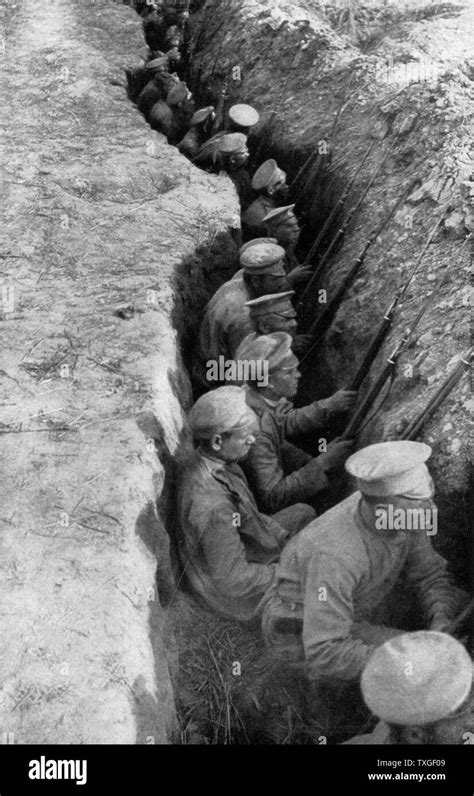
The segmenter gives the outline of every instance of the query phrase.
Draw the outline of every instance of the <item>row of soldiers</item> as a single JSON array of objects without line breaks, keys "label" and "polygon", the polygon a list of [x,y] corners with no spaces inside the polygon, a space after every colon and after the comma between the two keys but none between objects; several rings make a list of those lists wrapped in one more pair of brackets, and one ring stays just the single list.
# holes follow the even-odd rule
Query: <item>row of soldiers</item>
[{"label": "row of soldiers", "polygon": [[[326,710],[347,733],[349,715],[361,707],[361,693],[372,714],[383,720],[366,742],[404,742],[414,737],[445,742],[439,724],[458,717],[470,697],[472,664],[463,646],[446,633],[467,597],[452,584],[445,560],[433,549],[430,530],[379,525],[380,507],[407,515],[415,511],[434,517],[434,485],[426,465],[432,449],[426,444],[411,441],[383,442],[353,452],[354,440],[339,440],[335,434],[339,420],[356,407],[358,392],[340,389],[331,397],[297,408],[293,404],[301,374],[300,360],[311,345],[307,335],[299,334],[294,300],[311,271],[294,257],[301,229],[292,204],[288,205],[286,174],[271,157],[250,174],[247,138],[259,120],[259,112],[242,102],[231,106],[221,120],[213,105],[196,110],[180,69],[186,41],[187,4],[169,2],[148,6],[143,28],[151,56],[139,75],[134,75],[138,107],[154,129],[161,131],[193,162],[211,170],[228,172],[241,202],[243,241],[239,254],[241,269],[219,288],[206,307],[196,346],[194,377],[200,396],[189,414],[196,449],[181,470],[178,483],[179,550],[184,571],[195,594],[217,613],[238,621],[258,620],[268,648],[290,670],[304,662],[310,713]],[[356,489],[326,512],[319,511],[331,489],[345,475]],[[392,597],[401,586],[412,590],[417,607],[416,617],[406,605]],[[318,456],[305,451],[307,437],[318,439]],[[407,659],[415,666],[412,680],[404,675]],[[433,676],[433,655],[437,659],[438,679]],[[405,634],[415,626],[426,630]]]}]

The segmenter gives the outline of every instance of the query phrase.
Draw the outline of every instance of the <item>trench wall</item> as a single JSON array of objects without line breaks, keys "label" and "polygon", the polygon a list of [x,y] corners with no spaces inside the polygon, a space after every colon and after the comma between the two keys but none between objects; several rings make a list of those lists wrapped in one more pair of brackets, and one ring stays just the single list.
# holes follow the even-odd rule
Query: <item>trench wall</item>
[{"label": "trench wall", "polygon": [[[0,314],[4,345],[0,364],[2,413],[1,426],[3,497],[0,527],[0,613],[2,648],[0,655],[0,740],[17,743],[164,743],[179,737],[173,692],[177,652],[166,610],[175,589],[164,519],[165,464],[171,462],[183,443],[183,410],[191,401],[190,385],[181,363],[175,328],[180,323],[182,281],[195,250],[224,253],[237,217],[237,201],[231,181],[199,172],[146,123],[126,97],[124,66],[137,64],[140,51],[145,52],[140,20],[130,8],[103,0],[25,0],[20,4],[6,4],[1,22],[6,48],[1,64],[4,119],[2,170],[7,191],[1,247],[3,301]],[[194,266],[193,277],[198,283],[201,259]]]}]

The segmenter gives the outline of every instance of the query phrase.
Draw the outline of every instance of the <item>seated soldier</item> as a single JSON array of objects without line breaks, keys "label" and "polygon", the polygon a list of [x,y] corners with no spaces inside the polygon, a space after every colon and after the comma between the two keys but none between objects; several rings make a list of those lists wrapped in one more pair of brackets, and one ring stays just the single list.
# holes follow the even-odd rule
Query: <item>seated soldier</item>
[{"label": "seated soldier", "polygon": [[168,57],[165,55],[147,62],[146,69],[150,75],[150,80],[140,94],[137,100],[137,108],[145,117],[147,121],[152,107],[160,100],[165,101],[169,92],[176,84],[180,82],[177,75],[171,75],[168,70]]},{"label": "seated soldier", "polygon": [[190,121],[190,127],[177,146],[181,153],[192,159],[196,156],[200,148],[210,136],[215,116],[215,111],[214,106],[208,106],[195,112]]},{"label": "seated soldier", "polygon": [[[360,676],[375,648],[402,632],[397,626],[402,620],[399,600],[391,598],[395,586],[404,576],[404,583],[413,586],[423,614],[409,619],[434,630],[444,630],[460,606],[461,593],[451,584],[446,562],[432,547],[429,534],[434,523],[433,482],[425,463],[432,451],[428,445],[409,440],[370,445],[353,454],[346,462],[346,470],[356,478],[358,490],[316,519],[286,548],[281,560],[275,597],[268,606],[263,620],[265,640],[275,654],[298,660],[305,659],[310,681],[329,694],[332,687],[357,686]],[[389,519],[395,510],[406,518],[405,523],[395,523]],[[410,520],[414,512],[418,515],[418,526]],[[293,621],[292,626],[283,620],[290,616]]]},{"label": "seated soldier", "polygon": [[225,133],[221,132],[209,139],[200,149],[194,161],[204,167],[213,167],[214,171],[225,170],[234,183],[242,209],[245,209],[253,198],[253,194],[250,177],[245,167],[249,159],[249,153],[246,142],[246,136],[240,133]]},{"label": "seated soldier", "polygon": [[263,223],[263,219],[273,210],[277,208],[278,202],[283,200],[287,197],[288,191],[286,180],[286,173],[278,167],[277,162],[273,159],[268,159],[255,171],[251,183],[252,189],[260,195],[253,201],[242,215],[242,225],[244,236],[247,239],[267,234],[267,229]]},{"label": "seated soldier", "polygon": [[344,743],[354,745],[371,744],[413,744],[418,745],[465,744],[474,733],[474,696],[472,692],[473,664],[469,655],[461,643],[446,633],[430,631],[418,631],[400,635],[375,649],[362,672],[361,689],[365,704],[380,721],[371,733],[355,736]]},{"label": "seated soldier", "polygon": [[239,620],[249,620],[260,613],[274,582],[277,562],[282,548],[290,536],[306,525],[315,516],[312,508],[301,504],[272,517],[259,513],[242,471],[238,464],[246,455],[254,440],[255,417],[247,405],[244,392],[239,387],[225,386],[205,394],[198,399],[189,416],[190,425],[198,447],[179,476],[178,491],[178,508],[181,532],[180,557],[187,577],[194,590],[212,608],[222,615]]},{"label": "seated soldier", "polygon": [[276,208],[268,213],[263,220],[263,224],[270,236],[275,237],[280,245],[285,248],[289,269],[298,274],[298,281],[303,282],[307,281],[311,274],[311,268],[299,264],[294,252],[299,240],[300,228],[294,210],[295,205],[293,204],[288,206]]},{"label": "seated soldier", "polygon": [[249,299],[270,293],[282,292],[288,289],[288,282],[285,274],[284,251],[280,246],[266,241],[251,246],[247,245],[242,247],[240,256],[241,270],[236,273],[232,279],[222,285],[216,292],[207,305],[200,329],[197,355],[198,365],[201,374],[200,381],[209,388],[215,386],[206,382],[207,363],[219,360],[221,356],[227,360],[232,360],[239,343],[252,331],[249,315],[249,310],[245,305]]},{"label": "seated soldier", "polygon": [[294,290],[281,293],[277,293],[259,297],[246,302],[249,312],[250,322],[254,331],[254,337],[279,332],[285,332],[292,337],[292,349],[295,354],[304,353],[313,339],[311,335],[303,334],[297,336],[297,313],[293,306],[291,299],[295,294]]},{"label": "seated soldier", "polygon": [[297,359],[291,350],[292,338],[282,331],[263,336],[249,335],[238,348],[234,358],[237,362],[265,362],[269,380],[265,386],[262,380],[248,382],[247,402],[259,418],[259,430],[256,441],[243,467],[261,511],[276,511],[299,501],[313,503],[321,492],[327,490],[331,474],[341,467],[352,446],[352,441],[339,442],[335,441],[328,443],[325,451],[315,458],[292,444],[290,440],[307,433],[318,431],[322,433],[328,428],[334,415],[353,406],[357,396],[356,392],[341,390],[329,398],[311,403],[306,407],[295,409],[290,399],[296,395],[300,375]]},{"label": "seated soldier", "polygon": [[161,100],[156,103],[152,108],[149,114],[148,120],[151,127],[156,130],[163,133],[167,137],[169,142],[173,144],[180,135],[183,129],[186,125],[185,118],[189,112],[186,106],[189,106],[190,94],[185,83],[179,82],[169,91],[165,102]]}]

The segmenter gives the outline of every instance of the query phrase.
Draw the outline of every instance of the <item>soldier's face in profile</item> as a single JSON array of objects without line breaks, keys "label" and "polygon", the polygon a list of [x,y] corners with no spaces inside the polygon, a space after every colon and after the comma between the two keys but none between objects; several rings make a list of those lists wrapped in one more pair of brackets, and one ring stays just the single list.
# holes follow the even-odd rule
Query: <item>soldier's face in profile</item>
[{"label": "soldier's face in profile", "polygon": [[272,274],[269,274],[262,276],[260,286],[261,291],[260,295],[265,295],[282,292],[288,289],[287,279],[285,274],[278,275]]},{"label": "soldier's face in profile", "polygon": [[229,463],[241,461],[246,458],[251,446],[255,443],[257,428],[258,428],[256,419],[252,416],[244,427],[233,432],[222,436],[221,441],[220,458]]},{"label": "soldier's face in profile", "polygon": [[283,366],[271,375],[271,379],[269,383],[277,397],[282,397],[290,399],[296,395],[299,381],[301,373],[298,367],[299,363],[297,358],[292,355],[288,359],[283,362]]},{"label": "soldier's face in profile", "polygon": [[280,223],[275,231],[275,235],[278,241],[278,243],[284,246],[296,245],[300,232],[299,224],[296,218],[293,214]]},{"label": "soldier's face in profile", "polygon": [[297,326],[297,322],[295,317],[279,315],[275,313],[265,317],[259,325],[259,330],[261,334],[268,334],[279,331],[282,331],[287,333],[294,337],[296,333]]},{"label": "soldier's face in profile", "polygon": [[281,172],[282,176],[277,180],[268,188],[267,192],[269,196],[275,196],[282,199],[288,195],[288,186],[286,182],[286,176],[284,172]]},{"label": "soldier's face in profile", "polygon": [[243,149],[236,153],[232,155],[231,161],[235,168],[239,168],[243,166],[248,162],[249,156],[249,152],[246,146]]}]

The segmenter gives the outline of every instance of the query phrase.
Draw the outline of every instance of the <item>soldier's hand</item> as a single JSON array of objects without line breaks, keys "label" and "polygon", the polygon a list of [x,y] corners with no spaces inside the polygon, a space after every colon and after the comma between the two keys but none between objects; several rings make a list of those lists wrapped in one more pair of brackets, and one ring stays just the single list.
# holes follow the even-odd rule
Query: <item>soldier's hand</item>
[{"label": "soldier's hand", "polygon": [[335,412],[344,412],[353,408],[357,404],[358,393],[357,391],[345,390],[341,389],[331,396],[328,402],[330,411]]},{"label": "soldier's hand", "polygon": [[307,350],[310,346],[313,340],[313,336],[309,334],[301,334],[296,336],[293,340],[292,347],[293,353],[299,357],[305,354]]},{"label": "soldier's hand", "polygon": [[312,273],[311,267],[306,267],[302,265],[294,267],[287,276],[287,277],[292,286],[303,283],[308,281]]},{"label": "soldier's hand", "polygon": [[349,454],[354,443],[354,440],[346,440],[342,441],[337,439],[330,442],[327,447],[327,451],[319,456],[319,460],[325,471],[332,471],[340,468]]}]

